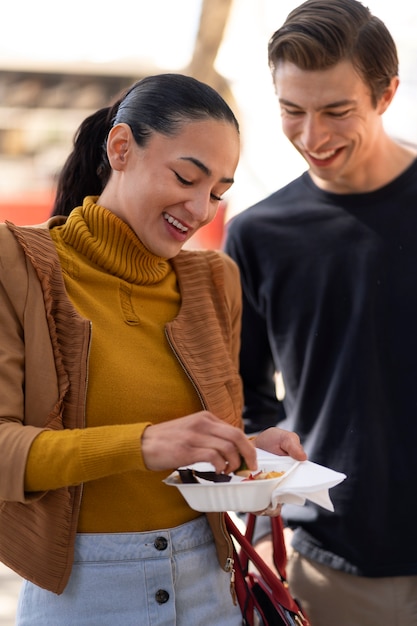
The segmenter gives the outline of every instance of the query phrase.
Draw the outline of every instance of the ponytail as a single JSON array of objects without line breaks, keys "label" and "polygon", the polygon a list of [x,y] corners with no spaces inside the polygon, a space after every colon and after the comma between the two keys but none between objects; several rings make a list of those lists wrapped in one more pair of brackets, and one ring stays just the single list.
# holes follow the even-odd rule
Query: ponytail
[{"label": "ponytail", "polygon": [[85,196],[92,195],[100,195],[107,182],[110,175],[110,167],[106,152],[106,141],[119,105],[120,99],[114,105],[100,109],[85,119],[80,126],[75,136],[72,150],[59,175],[55,200],[51,215],[68,215],[77,206],[81,205]]}]

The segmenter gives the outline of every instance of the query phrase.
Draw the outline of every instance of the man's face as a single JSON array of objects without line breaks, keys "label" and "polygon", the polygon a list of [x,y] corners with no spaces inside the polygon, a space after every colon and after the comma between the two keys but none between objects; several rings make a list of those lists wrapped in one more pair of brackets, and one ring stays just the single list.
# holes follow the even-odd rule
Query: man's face
[{"label": "man's face", "polygon": [[338,193],[351,193],[371,190],[367,186],[372,187],[374,182],[374,169],[379,166],[378,154],[380,150],[380,143],[385,135],[382,125],[381,116],[387,105],[384,97],[374,108],[369,89],[350,62],[342,61],[329,69],[318,71],[306,71],[289,62],[280,63],[274,74],[274,81],[281,111],[283,131],[294,146],[309,164],[311,176],[317,185],[323,189]]}]

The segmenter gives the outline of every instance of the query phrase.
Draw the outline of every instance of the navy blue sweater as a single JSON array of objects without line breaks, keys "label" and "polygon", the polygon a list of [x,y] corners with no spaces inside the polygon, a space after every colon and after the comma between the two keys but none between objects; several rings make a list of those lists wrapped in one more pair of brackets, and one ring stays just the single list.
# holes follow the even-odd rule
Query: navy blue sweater
[{"label": "navy blue sweater", "polygon": [[278,424],[281,408],[275,397],[273,372],[282,371],[286,392],[284,403],[287,419],[284,427],[297,431],[311,460],[347,474],[347,480],[331,490],[335,514],[309,503],[304,507],[284,507],[285,522],[296,529],[293,546],[309,558],[356,575],[375,576],[417,575],[416,505],[417,487],[417,160],[396,180],[375,192],[342,195],[325,192],[316,187],[307,173],[235,217],[227,226],[226,251],[240,266],[244,299],[241,362],[245,393],[245,421],[248,432]]}]

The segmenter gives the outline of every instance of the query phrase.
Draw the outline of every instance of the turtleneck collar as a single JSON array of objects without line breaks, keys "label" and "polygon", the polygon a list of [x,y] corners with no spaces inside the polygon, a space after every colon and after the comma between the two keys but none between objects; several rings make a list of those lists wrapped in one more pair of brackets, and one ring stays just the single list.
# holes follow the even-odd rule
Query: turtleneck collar
[{"label": "turtleneck collar", "polygon": [[96,204],[97,197],[88,196],[84,200],[83,205],[73,210],[62,228],[61,236],[64,242],[72,247],[94,264],[100,267],[108,273],[128,282],[136,284],[154,284],[160,282],[172,269],[167,259],[153,255],[141,242],[129,226],[109,210]]}]

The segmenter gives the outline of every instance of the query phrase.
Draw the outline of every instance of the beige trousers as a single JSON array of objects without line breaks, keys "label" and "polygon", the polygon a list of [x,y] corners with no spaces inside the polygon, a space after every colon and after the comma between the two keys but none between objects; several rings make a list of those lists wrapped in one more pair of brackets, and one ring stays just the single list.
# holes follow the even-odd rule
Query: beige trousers
[{"label": "beige trousers", "polygon": [[292,595],[301,601],[302,606],[311,621],[311,626],[417,626],[417,576],[404,577],[376,578],[359,577],[335,570],[304,558],[293,550],[289,555],[287,574]]}]

